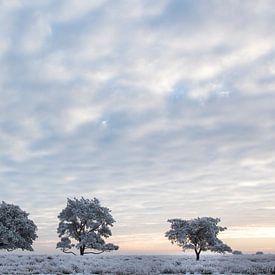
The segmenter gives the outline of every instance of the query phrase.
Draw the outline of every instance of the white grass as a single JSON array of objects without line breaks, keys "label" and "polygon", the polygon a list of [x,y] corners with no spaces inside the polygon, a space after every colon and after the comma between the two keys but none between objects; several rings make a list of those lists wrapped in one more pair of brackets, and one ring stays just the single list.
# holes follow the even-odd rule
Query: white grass
[{"label": "white grass", "polygon": [[2,254],[0,257],[0,274],[115,274],[119,275],[126,274],[214,274],[275,274],[275,255],[247,255],[233,256],[235,255],[208,256],[204,255],[199,262],[195,261],[194,257],[185,255],[179,256],[100,256],[87,256],[57,255],[53,256],[45,255],[26,255]]}]

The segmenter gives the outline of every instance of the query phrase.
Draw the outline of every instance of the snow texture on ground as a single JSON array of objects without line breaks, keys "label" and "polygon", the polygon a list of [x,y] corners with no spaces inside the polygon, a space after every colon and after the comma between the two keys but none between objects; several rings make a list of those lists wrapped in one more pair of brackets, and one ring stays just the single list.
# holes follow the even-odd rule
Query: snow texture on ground
[{"label": "snow texture on ground", "polygon": [[240,255],[202,256],[200,261],[196,262],[193,256],[110,256],[90,256],[56,255],[52,256],[48,255],[26,255],[2,254],[0,257],[0,274],[115,274],[119,275],[126,274],[275,274],[275,255]]}]

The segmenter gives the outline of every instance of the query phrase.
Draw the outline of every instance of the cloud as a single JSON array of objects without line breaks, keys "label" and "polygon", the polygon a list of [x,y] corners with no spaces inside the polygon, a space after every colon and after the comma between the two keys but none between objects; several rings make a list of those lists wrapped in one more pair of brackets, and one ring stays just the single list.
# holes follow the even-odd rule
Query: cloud
[{"label": "cloud", "polygon": [[67,110],[66,114],[64,114],[65,118],[64,119],[65,129],[69,131],[73,131],[74,130],[79,126],[86,123],[97,120],[99,116],[99,112],[95,111],[97,110],[86,108],[87,109],[81,108],[77,108],[73,109]]},{"label": "cloud", "polygon": [[5,24],[0,24],[0,56],[2,64],[0,78],[0,127],[0,169],[1,199],[18,204],[29,212],[39,227],[38,249],[49,249],[49,244],[56,240],[57,213],[65,206],[67,196],[97,197],[112,210],[117,223],[114,229],[114,235],[128,251],[134,236],[138,236],[132,247],[146,241],[153,234],[155,247],[164,247],[163,233],[167,228],[166,219],[176,217],[189,218],[208,215],[221,217],[224,225],[234,228],[259,227],[273,228],[274,192],[274,142],[275,134],[274,115],[274,50],[275,34],[273,30],[274,12],[269,1],[253,2],[233,1],[227,3],[215,1],[194,3],[190,1],[134,1],[130,3],[123,1],[65,1],[55,2],[31,1],[24,5],[15,1],[3,2],[1,8]]},{"label": "cloud", "polygon": [[87,1],[83,1],[83,3],[79,4],[78,1],[74,0],[70,0],[68,1],[60,1],[58,5],[57,3],[58,8],[53,11],[55,9],[51,9],[53,13],[49,14],[52,15],[54,21],[60,22],[64,23],[73,21],[83,17],[84,16],[91,13],[95,10],[99,9],[106,1]]},{"label": "cloud", "polygon": [[37,14],[35,14],[31,20],[31,26],[27,29],[22,37],[21,48],[22,52],[23,50],[23,54],[26,53],[33,53],[41,49],[44,45],[47,39],[47,37],[51,35],[51,27],[45,21],[41,15]]}]

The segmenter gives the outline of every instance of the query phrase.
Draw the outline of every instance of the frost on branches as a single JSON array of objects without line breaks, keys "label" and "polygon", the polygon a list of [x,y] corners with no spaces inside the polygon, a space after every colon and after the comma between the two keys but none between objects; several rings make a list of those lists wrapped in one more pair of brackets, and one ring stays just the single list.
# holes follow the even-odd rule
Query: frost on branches
[{"label": "frost on branches", "polygon": [[34,240],[37,238],[36,232],[37,228],[33,221],[28,218],[29,214],[24,211],[20,209],[20,207],[12,204],[8,204],[3,201],[0,205],[0,249],[4,249],[8,251],[13,251],[11,250],[19,249],[33,251],[32,245]]},{"label": "frost on branches", "polygon": [[[76,254],[71,249],[75,248],[80,250],[80,255],[89,254],[98,254],[114,250],[118,250],[118,246],[111,243],[105,243],[104,239],[110,237],[112,234],[110,228],[115,221],[110,213],[112,211],[107,208],[101,206],[99,200],[95,198],[90,200],[82,198],[80,199],[75,198],[73,199],[67,199],[67,204],[66,208],[62,210],[58,217],[60,221],[57,231],[61,240],[61,241],[57,243],[57,248],[59,248],[65,253],[69,253]],[[76,243],[72,243],[72,239],[76,241]]]},{"label": "frost on branches", "polygon": [[198,218],[189,220],[175,219],[170,219],[167,221],[171,223],[171,229],[166,232],[165,236],[174,244],[174,243],[183,248],[183,250],[188,249],[194,249],[196,256],[196,260],[199,260],[200,252],[209,250],[213,252],[225,253],[226,252],[231,252],[231,248],[227,245],[217,238],[218,233],[222,231],[226,230],[226,227],[221,227],[217,225],[221,220],[218,218],[207,217]]}]

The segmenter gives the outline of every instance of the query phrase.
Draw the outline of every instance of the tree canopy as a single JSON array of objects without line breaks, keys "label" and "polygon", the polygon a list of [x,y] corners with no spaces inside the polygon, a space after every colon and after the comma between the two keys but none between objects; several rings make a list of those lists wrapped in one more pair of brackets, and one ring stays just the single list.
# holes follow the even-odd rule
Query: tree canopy
[{"label": "tree canopy", "polygon": [[34,240],[37,238],[36,232],[37,228],[33,221],[28,218],[29,214],[24,211],[20,209],[20,207],[12,204],[8,204],[3,201],[0,205],[0,249],[4,249],[8,251],[13,251],[11,250],[19,249],[33,251],[32,245]]},{"label": "tree canopy", "polygon": [[85,199],[82,197],[79,199],[76,198],[72,199],[67,198],[67,205],[60,213],[58,217],[60,221],[57,231],[61,240],[57,244],[57,248],[59,248],[65,253],[69,253],[76,254],[71,250],[74,248],[79,249],[80,255],[89,254],[97,254],[114,250],[118,250],[118,246],[111,243],[106,243],[104,240],[112,235],[110,227],[112,227],[115,221],[110,213],[112,211],[106,207],[102,207],[98,199],[97,198],[91,199]]},{"label": "tree canopy", "polygon": [[167,221],[171,223],[171,229],[166,232],[165,236],[174,244],[174,243],[183,248],[183,250],[188,249],[194,249],[196,254],[196,258],[198,261],[201,251],[205,251],[209,250],[213,252],[217,252],[222,253],[227,252],[231,252],[231,248],[227,245],[222,242],[217,236],[219,232],[226,230],[226,227],[217,226],[221,219],[218,218],[206,217],[197,218],[188,220],[176,219],[170,219]]}]

